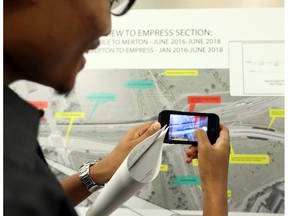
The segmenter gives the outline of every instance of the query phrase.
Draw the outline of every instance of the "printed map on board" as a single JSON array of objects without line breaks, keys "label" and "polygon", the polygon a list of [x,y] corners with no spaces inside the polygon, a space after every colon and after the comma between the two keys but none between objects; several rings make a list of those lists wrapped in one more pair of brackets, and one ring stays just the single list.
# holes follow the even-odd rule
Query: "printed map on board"
[{"label": "printed map on board", "polygon": [[[231,97],[229,91],[229,69],[190,69],[184,70],[144,69],[140,70],[124,69],[122,70],[85,70],[80,73],[77,81],[75,90],[68,97],[58,96],[51,89],[29,82],[20,82],[13,85],[12,89],[34,105],[45,110],[45,115],[41,122],[39,134],[39,139],[48,160],[54,161],[54,169],[62,165],[68,169],[75,170],[85,161],[104,157],[117,143],[128,129],[149,120],[157,120],[158,114],[162,109],[172,109],[184,111],[213,112],[219,115],[222,123],[226,125],[230,131],[232,149],[230,159],[228,195],[230,211],[284,213],[284,97],[279,96],[259,97]],[[161,172],[155,181],[140,191],[137,196],[167,209],[202,210],[201,184],[196,161],[189,165],[185,163],[184,149],[189,146],[171,145],[167,144],[164,148]],[[60,179],[64,169],[58,169],[58,174]]]}]

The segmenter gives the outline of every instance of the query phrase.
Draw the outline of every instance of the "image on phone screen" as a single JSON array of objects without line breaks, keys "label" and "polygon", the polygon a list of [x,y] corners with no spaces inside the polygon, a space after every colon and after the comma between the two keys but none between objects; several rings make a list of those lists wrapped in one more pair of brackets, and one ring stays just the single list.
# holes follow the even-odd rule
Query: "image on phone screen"
[{"label": "image on phone screen", "polygon": [[170,129],[169,127],[168,138],[169,140],[180,141],[186,141],[195,142],[197,141],[194,135],[194,130],[200,128],[207,132],[208,124],[208,116],[199,116],[183,115],[171,114],[170,116],[169,123]]}]

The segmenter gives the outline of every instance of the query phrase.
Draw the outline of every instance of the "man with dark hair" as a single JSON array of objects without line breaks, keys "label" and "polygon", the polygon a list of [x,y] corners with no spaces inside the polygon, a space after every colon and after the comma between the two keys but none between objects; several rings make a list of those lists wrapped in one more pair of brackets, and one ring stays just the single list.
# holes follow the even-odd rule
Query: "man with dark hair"
[{"label": "man with dark hair", "polygon": [[[131,129],[107,157],[95,164],[91,163],[84,164],[79,173],[69,177],[60,183],[57,180],[49,169],[37,140],[38,125],[41,114],[37,109],[28,104],[7,86],[18,80],[27,80],[39,83],[53,88],[62,94],[67,94],[72,90],[78,72],[84,67],[85,61],[83,54],[92,49],[96,49],[99,44],[99,37],[109,35],[111,28],[111,9],[120,4],[118,11],[112,12],[116,15],[122,15],[126,13],[135,1],[129,0],[125,1],[101,0],[4,0],[4,216],[13,216],[19,215],[38,216],[77,215],[73,207],[88,197],[91,193],[99,188],[110,179],[132,148],[149,136],[159,130],[161,126],[158,122],[148,122]],[[215,145],[211,146],[205,133],[200,130],[195,134],[199,140],[199,149],[191,148],[187,150],[187,163],[191,162],[191,159],[197,157],[195,152],[199,151],[199,166],[204,196],[204,214],[207,208],[218,211],[219,215],[227,215],[227,202],[226,198],[229,144],[228,130],[223,126],[219,137]],[[214,158],[212,164],[208,159]]]}]

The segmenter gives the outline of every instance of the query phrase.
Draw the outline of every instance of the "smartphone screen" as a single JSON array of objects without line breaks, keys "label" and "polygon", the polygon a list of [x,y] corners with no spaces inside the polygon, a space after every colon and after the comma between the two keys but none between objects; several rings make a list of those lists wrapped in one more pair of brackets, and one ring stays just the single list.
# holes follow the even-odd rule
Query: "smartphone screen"
[{"label": "smartphone screen", "polygon": [[158,119],[162,126],[168,124],[169,128],[164,140],[165,143],[184,144],[188,144],[192,145],[197,146],[197,140],[194,135],[194,131],[199,128],[203,129],[207,134],[211,144],[215,143],[219,135],[219,118],[217,114],[211,113],[206,113],[184,112],[179,111],[163,110],[159,115],[159,119]]},{"label": "smartphone screen", "polygon": [[197,140],[195,139],[194,132],[195,129],[200,128],[207,132],[208,126],[208,116],[184,115],[171,114],[170,117],[169,122],[169,126],[170,126],[168,134],[169,138],[169,140],[174,140],[189,141],[196,142]]}]

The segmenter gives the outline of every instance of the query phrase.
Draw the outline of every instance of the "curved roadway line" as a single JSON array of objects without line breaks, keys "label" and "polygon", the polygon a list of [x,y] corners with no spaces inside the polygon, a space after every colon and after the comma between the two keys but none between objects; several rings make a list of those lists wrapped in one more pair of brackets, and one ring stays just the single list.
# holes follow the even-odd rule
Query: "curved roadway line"
[{"label": "curved roadway line", "polygon": [[[230,133],[230,137],[248,137],[246,136],[263,138],[271,140],[284,141],[285,137],[283,133],[272,131],[267,130],[257,129],[251,127],[247,127],[239,126],[239,128],[235,127],[230,127],[229,129]],[[100,125],[90,125],[92,126],[86,125],[74,125],[74,132],[78,128],[84,129],[91,130],[91,128],[90,127],[93,127],[96,131],[98,127],[102,129],[99,131],[113,131],[114,128],[109,124],[102,124]],[[133,126],[139,125],[139,123],[135,123],[133,124],[118,124],[116,128],[115,128],[118,132],[119,130],[124,132],[126,131]],[[107,127],[105,128],[107,129],[103,130],[103,127]],[[64,127],[63,129],[67,127],[65,126],[61,126]],[[62,128],[59,125],[60,129]],[[86,128],[89,127],[90,129]]]},{"label": "curved roadway line", "polygon": [[230,136],[231,137],[248,137],[246,136],[255,137],[264,138],[270,140],[275,140],[279,141],[284,142],[284,138],[285,138],[284,134],[277,132],[266,130],[256,129],[246,127],[248,128],[243,128],[239,129],[229,128]]},{"label": "curved roadway line", "polygon": [[[157,98],[155,97],[159,98],[162,97],[167,98],[171,97],[173,99],[173,96],[163,95],[165,94],[159,95],[161,94],[157,95],[158,94],[146,95],[148,94],[145,95],[146,94],[142,95],[138,98],[137,102],[138,104],[138,111],[139,109],[138,117],[135,117],[137,118],[133,121],[138,121],[140,120],[140,116],[144,113],[143,112],[141,104],[141,100],[145,98],[146,97],[153,97]],[[175,101],[176,100],[171,100],[174,101],[174,107],[176,107],[176,105]]]},{"label": "curved roadway line", "polygon": [[[234,114],[238,112],[247,112],[248,107],[250,109],[260,106],[269,102],[270,103],[279,98],[280,97],[271,97],[267,98],[260,98],[262,99],[255,102],[255,100],[256,99],[253,100],[254,102],[253,104],[251,99],[245,99],[245,101],[229,102],[225,103],[227,104],[228,103],[232,105],[227,105],[224,107],[222,106],[218,108],[208,109],[204,111],[209,112],[209,110],[216,112],[217,114],[222,116],[222,118],[224,118],[228,115],[230,114]],[[168,95],[142,95],[140,98],[148,96],[151,97],[168,97]],[[251,105],[241,106],[235,106],[235,104],[240,103],[248,103],[246,102],[251,103]],[[118,124],[122,124],[125,122],[112,122],[108,124],[106,123],[101,123],[101,125]],[[135,123],[135,121],[128,121],[125,123]],[[176,100],[174,100],[174,106],[176,107],[177,105]],[[157,115],[154,119],[156,120],[158,117]],[[141,108],[139,101],[138,102],[138,104]],[[137,121],[140,122],[145,122],[144,120],[142,121]],[[253,112],[253,110],[252,110],[248,112]],[[172,98],[174,98],[173,96],[172,94]],[[139,107],[139,109],[140,111],[141,109]],[[73,125],[73,126],[74,127],[76,124]],[[89,124],[85,124],[86,126]],[[189,104],[186,105],[189,106]],[[153,117],[150,118],[153,119]],[[259,107],[262,108],[264,107]]]},{"label": "curved roadway line", "polygon": [[[174,109],[178,109],[177,106],[176,100],[174,96],[163,81],[164,80],[161,80],[158,74],[153,72],[151,69],[148,69],[148,72],[153,75],[150,75],[156,84],[157,82],[156,78],[161,83],[163,87],[169,94],[165,95],[165,94],[146,95],[144,94],[139,97],[137,101],[138,105],[138,111],[139,109],[138,118],[137,116],[135,120],[138,121],[143,112],[142,109],[141,102],[142,98],[147,97],[145,96],[154,97],[167,97],[168,99],[169,95],[171,97],[174,104]],[[158,88],[158,85],[156,85],[159,91],[162,92],[164,92]]]},{"label": "curved roadway line", "polygon": [[[158,73],[154,73],[153,70],[149,69],[147,70],[152,74],[154,75],[152,76],[154,79],[154,81],[156,77],[157,78],[159,82],[163,85],[164,89],[166,89],[166,91],[170,93],[172,98],[173,98],[173,99],[175,106],[176,104],[175,109],[178,109],[176,101],[176,99],[172,93],[168,88],[161,78]],[[157,81],[156,82],[157,84]]]}]

